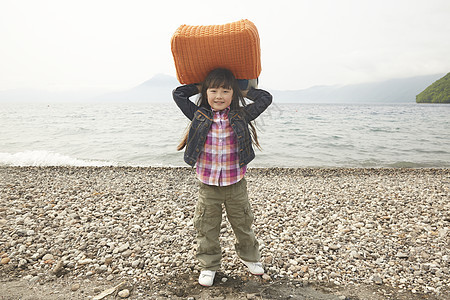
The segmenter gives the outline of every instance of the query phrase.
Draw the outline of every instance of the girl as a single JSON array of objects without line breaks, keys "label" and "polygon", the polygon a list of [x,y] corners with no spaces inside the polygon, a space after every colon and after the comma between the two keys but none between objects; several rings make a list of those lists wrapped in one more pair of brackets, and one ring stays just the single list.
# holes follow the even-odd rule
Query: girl
[{"label": "girl", "polygon": [[[180,110],[192,121],[189,130],[180,144],[178,150],[185,148],[184,159],[186,163],[192,166],[196,165],[197,176],[200,181],[199,196],[194,215],[194,226],[197,231],[197,257],[201,270],[199,278],[199,284],[210,287],[213,283],[215,274],[219,268],[221,260],[221,249],[219,241],[222,213],[222,204],[224,204],[228,218],[236,237],[237,242],[235,246],[237,254],[252,274],[262,275],[264,270],[260,261],[259,244],[251,227],[253,220],[253,215],[248,199],[245,176],[247,165],[255,156],[252,143],[259,148],[255,127],[251,122],[259,116],[272,102],[272,96],[266,91],[252,88],[247,91],[241,91],[237,81],[232,72],[226,69],[215,69],[209,73],[202,85],[186,85],[176,88],[173,92],[173,97]],[[200,92],[197,104],[192,103],[188,98]],[[244,96],[254,102],[246,106]]]}]

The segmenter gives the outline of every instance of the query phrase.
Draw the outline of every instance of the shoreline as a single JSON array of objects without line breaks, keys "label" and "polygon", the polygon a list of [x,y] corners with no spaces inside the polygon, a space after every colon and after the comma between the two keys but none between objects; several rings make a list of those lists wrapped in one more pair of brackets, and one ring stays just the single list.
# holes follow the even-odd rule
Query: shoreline
[{"label": "shoreline", "polygon": [[[252,293],[245,289],[250,284],[262,286],[258,294],[264,296],[263,288],[281,282],[301,289],[309,285],[341,298],[364,299],[364,291],[370,291],[381,299],[391,292],[393,299],[436,299],[450,297],[449,245],[450,215],[450,168],[255,168],[249,167],[246,177],[255,220],[254,227],[258,239],[263,244],[262,257],[267,276],[263,279],[247,274],[234,253],[234,236],[227,221],[223,219],[221,234],[223,256],[221,274],[226,280],[217,282],[208,293],[234,293],[235,300]],[[96,295],[94,290],[81,294],[82,288],[71,292],[69,282],[89,281],[112,286],[126,279],[134,286],[130,299],[145,299],[149,295],[179,297],[196,297],[206,291],[196,286],[197,268],[195,258],[195,231],[192,224],[197,188],[194,168],[185,167],[12,167],[0,166],[0,227],[4,233],[0,238],[0,255],[5,259],[0,268],[2,282],[24,280],[30,284],[45,286],[61,282],[73,299]],[[181,289],[168,286],[168,282],[176,283]],[[61,270],[55,273],[57,265]]]}]

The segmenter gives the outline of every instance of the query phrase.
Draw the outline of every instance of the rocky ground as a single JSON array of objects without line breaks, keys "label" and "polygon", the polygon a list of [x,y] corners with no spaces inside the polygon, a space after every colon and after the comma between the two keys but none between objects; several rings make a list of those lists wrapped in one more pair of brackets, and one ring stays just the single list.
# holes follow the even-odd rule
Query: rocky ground
[{"label": "rocky ground", "polygon": [[198,192],[194,171],[188,168],[140,168],[118,167],[85,168],[65,167],[0,167],[0,299],[109,299],[121,297],[132,299],[439,299],[450,299],[449,231],[450,225],[450,169],[250,169],[246,177],[255,217],[255,231],[262,246],[262,261],[267,269],[264,277],[250,276],[233,251],[234,237],[228,222],[223,220],[221,239],[223,250],[222,268],[212,288],[203,288],[196,284],[198,273],[195,258],[195,232],[191,221]]}]

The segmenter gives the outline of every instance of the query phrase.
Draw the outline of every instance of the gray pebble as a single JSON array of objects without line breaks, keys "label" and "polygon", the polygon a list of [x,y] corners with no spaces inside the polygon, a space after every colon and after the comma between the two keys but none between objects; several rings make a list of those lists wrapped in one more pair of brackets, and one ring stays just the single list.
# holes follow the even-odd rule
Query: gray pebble
[{"label": "gray pebble", "polygon": [[[250,168],[246,175],[250,200],[255,218],[254,228],[261,246],[261,259],[267,273],[261,278],[267,281],[282,278],[311,282],[333,282],[341,285],[380,284],[439,295],[450,281],[448,243],[450,225],[443,215],[448,207],[450,170],[446,169],[320,169]],[[70,278],[105,277],[110,283],[125,276],[157,282],[162,278],[191,273],[198,268],[195,256],[195,230],[192,222],[198,190],[195,173],[191,168],[67,168],[63,167],[33,168],[0,167],[0,186],[11,187],[0,190],[0,199],[4,200],[0,216],[2,254],[19,274],[30,273],[25,276],[28,280],[38,282],[60,269]],[[223,248],[222,271],[233,276],[249,276],[237,259],[234,247],[234,233],[225,217],[221,229],[221,241]]]}]

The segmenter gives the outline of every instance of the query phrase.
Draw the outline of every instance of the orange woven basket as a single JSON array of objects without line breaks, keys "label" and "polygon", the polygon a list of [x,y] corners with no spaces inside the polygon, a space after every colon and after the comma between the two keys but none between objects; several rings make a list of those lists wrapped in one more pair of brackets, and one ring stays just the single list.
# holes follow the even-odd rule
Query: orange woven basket
[{"label": "orange woven basket", "polygon": [[202,82],[210,71],[216,68],[226,68],[231,70],[237,79],[254,79],[258,78],[261,72],[260,47],[259,35],[256,26],[250,21],[245,19],[239,21],[222,25],[193,26],[189,25],[181,25],[176,31],[172,37],[171,42],[171,48],[174,59],[178,79],[181,84],[185,84],[198,83]]}]

